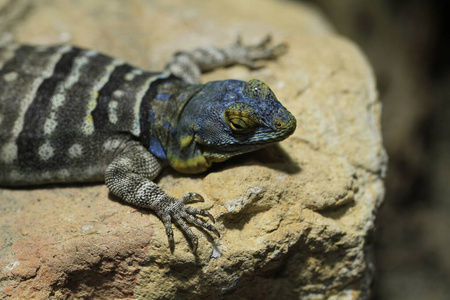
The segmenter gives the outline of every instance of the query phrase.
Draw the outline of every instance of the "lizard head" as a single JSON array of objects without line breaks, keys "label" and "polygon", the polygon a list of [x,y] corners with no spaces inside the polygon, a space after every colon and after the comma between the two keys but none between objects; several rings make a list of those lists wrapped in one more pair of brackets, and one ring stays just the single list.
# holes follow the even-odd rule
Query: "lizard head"
[{"label": "lizard head", "polygon": [[295,117],[280,103],[267,85],[257,79],[246,82],[235,80],[208,82],[198,93],[189,100],[182,112],[177,127],[177,133],[169,147],[168,156],[170,164],[179,171],[185,173],[196,173],[204,171],[214,162],[223,161],[233,156],[256,150],[285,139],[294,132],[296,125]]}]

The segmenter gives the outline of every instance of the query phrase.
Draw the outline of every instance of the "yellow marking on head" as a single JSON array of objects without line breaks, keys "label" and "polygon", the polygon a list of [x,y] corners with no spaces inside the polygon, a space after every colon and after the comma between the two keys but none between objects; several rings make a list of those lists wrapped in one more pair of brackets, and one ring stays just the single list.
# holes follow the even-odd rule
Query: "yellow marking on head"
[{"label": "yellow marking on head", "polygon": [[225,114],[228,116],[246,116],[250,115],[254,112],[253,108],[248,105],[249,104],[241,103],[236,103],[231,105],[225,110]]},{"label": "yellow marking on head", "polygon": [[190,136],[183,137],[180,139],[180,143],[181,147],[188,147],[194,140],[194,135],[188,135]]},{"label": "yellow marking on head", "polygon": [[234,115],[227,115],[227,119],[229,120],[236,119],[240,119],[245,122],[252,123],[256,123],[256,120],[253,118],[248,117],[250,116],[244,115],[238,115],[232,114]]},{"label": "yellow marking on head", "polygon": [[98,92],[94,92],[93,96],[94,98],[98,98],[99,94]]},{"label": "yellow marking on head", "polygon": [[273,94],[269,87],[263,82],[259,80],[255,79],[248,81],[246,86],[244,87],[243,91],[244,95],[246,95],[253,98],[257,98],[263,100],[269,95],[273,95]]}]

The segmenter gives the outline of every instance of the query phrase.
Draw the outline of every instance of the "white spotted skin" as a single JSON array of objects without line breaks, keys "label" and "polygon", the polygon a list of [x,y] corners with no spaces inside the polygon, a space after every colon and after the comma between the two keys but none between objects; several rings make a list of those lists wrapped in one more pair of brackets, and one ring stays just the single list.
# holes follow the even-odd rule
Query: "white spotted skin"
[{"label": "white spotted skin", "polygon": [[81,128],[81,132],[85,135],[88,136],[93,134],[95,130],[94,126],[94,122],[93,118],[91,114],[94,109],[95,109],[96,105],[96,101],[94,100],[93,100],[89,102],[88,107],[87,115],[85,117],[84,122]]},{"label": "white spotted skin", "polygon": [[108,116],[109,120],[112,124],[116,124],[118,120],[117,111],[118,106],[118,102],[116,101],[111,101],[108,105]]},{"label": "white spotted skin", "polygon": [[114,59],[111,64],[106,67],[106,71],[98,82],[94,85],[93,90],[94,91],[91,95],[88,105],[88,109],[86,110],[86,114],[84,117],[84,122],[81,129],[84,135],[92,135],[95,130],[94,125],[94,121],[92,115],[93,110],[96,108],[97,104],[98,91],[105,85],[109,78],[109,77],[116,67],[125,63],[122,60]]},{"label": "white spotted skin", "polygon": [[50,136],[53,132],[55,129],[57,125],[57,121],[55,119],[55,113],[51,113],[50,117],[45,121],[44,128],[44,134],[48,136]]},{"label": "white spotted skin", "polygon": [[103,144],[103,150],[106,152],[114,151],[119,147],[122,142],[122,140],[118,139],[107,139]]},{"label": "white spotted skin", "polygon": [[[42,67],[40,71],[40,76],[31,77],[31,78],[23,83],[19,83],[18,80],[5,80],[4,76],[11,77],[12,73],[20,74],[16,76],[23,74],[27,74],[28,70],[25,68],[6,73],[3,77],[5,85],[5,88],[0,95],[0,106],[3,100],[5,95],[8,91],[8,89],[14,90],[14,92],[22,94],[14,95],[17,101],[16,106],[14,110],[17,114],[14,122],[9,123],[13,126],[6,129],[4,125],[0,130],[0,137],[2,140],[0,144],[0,153],[2,157],[0,160],[6,163],[11,163],[18,159],[18,148],[15,141],[22,130],[25,120],[25,114],[32,101],[37,90],[44,80],[50,77],[53,73],[53,69],[63,54],[69,51],[72,47],[60,47],[55,51],[54,55],[47,57],[45,61],[42,61]],[[7,62],[14,58],[14,52],[20,47],[16,46],[7,47],[0,57],[0,67],[5,67]]]},{"label": "white spotted skin", "polygon": [[80,71],[82,67],[88,63],[89,63],[89,56],[85,55],[87,56],[82,56],[76,59],[75,59],[71,74],[68,76],[68,80],[65,81],[59,92],[63,92],[65,90],[69,89],[74,86],[73,85],[79,81],[79,77],[81,76],[81,72]]},{"label": "white spotted skin", "polygon": [[39,157],[41,160],[45,161],[53,157],[55,149],[54,151],[54,149],[48,140],[45,143],[40,146],[38,151]]},{"label": "white spotted skin", "polygon": [[46,120],[44,124],[44,133],[46,136],[50,136],[54,131],[57,125],[56,115],[59,109],[64,103],[66,99],[64,94],[60,92],[55,95],[51,98],[51,108],[49,117]]},{"label": "white spotted skin", "polygon": [[73,144],[68,150],[68,156],[73,159],[76,158],[80,158],[82,156],[83,152],[83,148],[80,144],[76,143],[77,144]]},{"label": "white spotted skin", "polygon": [[70,170],[66,169],[60,169],[62,170],[58,170],[57,173],[58,178],[61,178],[63,180],[69,178],[70,178],[71,172]]},{"label": "white spotted skin", "polygon": [[4,75],[3,74],[3,79],[7,82],[15,81],[18,77],[19,76],[17,72],[10,72],[8,73]]},{"label": "white spotted skin", "polygon": [[114,91],[112,95],[113,95],[113,98],[122,98],[124,96],[124,92],[120,90],[115,90],[117,91]]},{"label": "white spotted skin", "polygon": [[57,116],[60,108],[63,107],[66,101],[65,91],[73,87],[74,84],[78,82],[81,75],[81,68],[90,62],[90,58],[97,52],[87,51],[86,56],[82,56],[75,59],[71,72],[68,76],[67,80],[58,85],[54,95],[51,99],[51,106],[50,113],[48,117],[44,126],[44,131],[47,136],[51,135],[54,131],[58,123]]},{"label": "white spotted skin", "polygon": [[133,69],[133,70],[126,74],[124,78],[127,81],[131,81],[136,77],[134,76],[141,75],[143,74],[142,70],[138,69]]},{"label": "white spotted skin", "polygon": [[5,164],[10,164],[14,163],[15,160],[17,160],[17,155],[18,151],[17,146],[16,144],[9,143],[5,145],[0,149],[0,161]]},{"label": "white spotted skin", "polygon": [[125,75],[124,79],[128,81],[132,81],[134,79],[135,75],[133,73],[129,73]]},{"label": "white spotted skin", "polygon": [[[128,67],[129,71],[121,76],[124,86],[109,91],[111,99],[106,105],[99,118],[108,120],[103,129],[97,130],[93,113],[97,109],[102,90],[110,81],[112,74],[125,64],[123,60],[110,58],[95,51],[78,49],[68,46],[53,47],[41,46],[31,49],[20,46],[10,46],[6,48],[0,48],[0,185],[10,186],[62,182],[104,181],[105,172],[108,166],[117,154],[126,146],[126,142],[133,138],[131,131],[138,136],[140,132],[136,126],[139,122],[139,105],[155,76],[136,68]],[[20,53],[31,52],[29,57],[19,58]],[[61,73],[53,80],[57,67]],[[43,100],[37,94],[47,95],[48,99]],[[126,74],[132,77],[130,81],[123,79]],[[11,61],[16,61],[14,66],[11,70]],[[67,66],[58,67],[58,62]],[[47,83],[48,91],[42,88]],[[36,114],[29,115],[34,109]],[[131,132],[128,136],[122,132]],[[13,103],[10,98],[17,99]],[[71,66],[66,62],[71,60]]]}]

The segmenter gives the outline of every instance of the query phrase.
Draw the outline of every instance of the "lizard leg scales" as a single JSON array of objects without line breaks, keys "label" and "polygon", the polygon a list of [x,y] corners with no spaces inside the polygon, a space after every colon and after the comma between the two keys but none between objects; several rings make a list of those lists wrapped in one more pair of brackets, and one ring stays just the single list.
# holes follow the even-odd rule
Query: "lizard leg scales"
[{"label": "lizard leg scales", "polygon": [[200,48],[190,51],[182,51],[175,53],[166,65],[166,70],[179,77],[191,84],[200,83],[200,79],[201,73],[213,70],[222,67],[230,66],[238,64],[246,66],[252,69],[262,67],[260,60],[269,59],[273,59],[282,55],[287,51],[287,45],[283,43],[274,46],[270,46],[271,36],[268,35],[253,45],[244,46],[239,36],[235,43],[225,48],[209,47]]},{"label": "lizard leg scales", "polygon": [[174,244],[172,225],[172,221],[176,222],[192,243],[194,252],[196,251],[198,244],[198,238],[189,227],[186,222],[202,227],[219,235],[218,231],[213,225],[209,224],[198,218],[194,215],[200,215],[208,217],[213,221],[215,220],[209,212],[184,205],[186,202],[204,199],[196,193],[188,193],[179,199],[169,196],[151,180],[155,178],[161,169],[161,165],[155,157],[137,141],[131,141],[125,148],[113,161],[109,166],[105,174],[105,181],[107,186],[113,194],[132,204],[142,207],[151,209],[157,214],[164,224],[170,247],[173,252]]}]

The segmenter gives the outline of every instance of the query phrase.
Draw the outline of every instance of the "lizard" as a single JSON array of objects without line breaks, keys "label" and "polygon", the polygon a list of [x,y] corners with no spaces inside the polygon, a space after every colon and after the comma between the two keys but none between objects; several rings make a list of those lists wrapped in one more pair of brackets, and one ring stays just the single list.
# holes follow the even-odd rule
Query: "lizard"
[{"label": "lizard", "polygon": [[[162,72],[150,72],[99,52],[68,45],[32,45],[11,43],[0,47],[0,185],[6,187],[28,186],[53,183],[104,182],[112,194],[133,205],[151,210],[162,220],[172,253],[174,249],[172,222],[176,223],[191,243],[194,253],[198,246],[198,238],[187,224],[204,228],[220,237],[218,230],[212,224],[216,221],[210,212],[184,204],[194,200],[205,201],[198,193],[190,192],[178,199],[169,195],[153,181],[166,165],[182,173],[193,174],[203,172],[216,162],[222,162],[233,156],[253,151],[283,140],[293,133],[296,127],[296,119],[278,100],[270,88],[256,78],[247,82],[232,79],[201,84],[201,72],[238,64],[254,68],[260,67],[261,60],[274,59],[286,52],[286,44],[271,46],[268,36],[257,44],[245,46],[239,41],[225,48],[207,47],[174,53]],[[209,218],[211,222],[205,220],[200,216]]]}]

